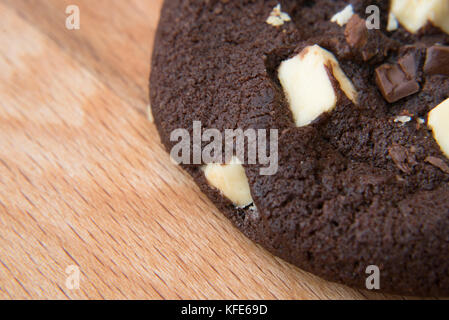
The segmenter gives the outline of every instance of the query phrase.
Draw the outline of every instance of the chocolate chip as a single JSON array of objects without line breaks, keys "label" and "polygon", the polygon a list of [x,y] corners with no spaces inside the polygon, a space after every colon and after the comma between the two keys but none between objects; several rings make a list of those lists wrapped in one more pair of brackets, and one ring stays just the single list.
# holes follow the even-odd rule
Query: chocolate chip
[{"label": "chocolate chip", "polygon": [[403,172],[407,174],[411,173],[414,165],[415,166],[417,164],[416,159],[414,154],[406,148],[402,146],[397,144],[393,144],[388,150],[390,156],[397,167]]},{"label": "chocolate chip", "polygon": [[438,168],[445,173],[449,174],[449,167],[444,160],[431,156],[427,157],[424,161]]},{"label": "chocolate chip", "polygon": [[368,30],[366,26],[366,22],[357,15],[353,15],[348,22],[344,33],[346,38],[347,43],[353,48],[361,49],[364,45],[365,46],[368,40]]},{"label": "chocolate chip", "polygon": [[430,47],[427,51],[427,56],[424,68],[425,73],[432,75],[436,75],[436,74],[449,76],[449,46],[441,46],[437,45]]},{"label": "chocolate chip", "polygon": [[419,84],[416,79],[417,71],[417,62],[415,56],[412,54],[408,54],[400,59],[397,64],[386,64],[382,65],[376,69],[376,82],[384,98],[390,103],[392,103],[411,95],[419,92],[420,88]]}]

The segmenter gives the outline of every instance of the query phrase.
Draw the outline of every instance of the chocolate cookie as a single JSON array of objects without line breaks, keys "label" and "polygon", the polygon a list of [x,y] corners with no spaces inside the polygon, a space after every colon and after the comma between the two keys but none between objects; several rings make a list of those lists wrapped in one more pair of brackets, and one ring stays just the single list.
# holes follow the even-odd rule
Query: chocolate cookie
[{"label": "chocolate cookie", "polygon": [[[366,288],[370,270],[379,270],[381,291],[417,295],[449,295],[449,104],[449,6],[446,1],[423,1],[307,0],[264,1],[194,0],[171,0],[164,3],[153,56],[150,93],[153,116],[163,143],[170,153],[178,145],[173,133],[182,128],[191,136],[195,135],[195,123],[201,123],[202,129],[215,129],[223,134],[227,129],[256,129],[277,130],[278,168],[273,174],[260,174],[267,164],[249,163],[249,157],[226,158],[222,166],[190,155],[183,166],[208,196],[240,230],[272,252],[299,267],[328,279],[361,288]],[[189,148],[205,147],[208,142],[192,139],[188,141]],[[244,146],[249,149],[256,142],[247,138]]]}]

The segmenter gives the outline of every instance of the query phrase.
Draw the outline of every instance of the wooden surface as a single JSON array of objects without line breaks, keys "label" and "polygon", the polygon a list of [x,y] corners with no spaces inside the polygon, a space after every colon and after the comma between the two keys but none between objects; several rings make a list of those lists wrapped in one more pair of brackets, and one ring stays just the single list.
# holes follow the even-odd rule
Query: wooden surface
[{"label": "wooden surface", "polygon": [[[150,299],[236,299],[337,299],[392,298],[381,294],[354,290],[318,279],[274,257],[239,233],[200,192],[189,177],[172,164],[160,145],[155,127],[147,120],[149,62],[161,4],[161,0],[68,0],[0,0],[0,298],[28,299],[33,298],[79,299],[96,298],[129,299],[133,298]],[[81,29],[70,31],[65,28],[66,8],[70,3],[79,5],[81,16]],[[66,268],[72,265],[79,266],[81,274],[80,288],[72,290],[66,286]]]}]

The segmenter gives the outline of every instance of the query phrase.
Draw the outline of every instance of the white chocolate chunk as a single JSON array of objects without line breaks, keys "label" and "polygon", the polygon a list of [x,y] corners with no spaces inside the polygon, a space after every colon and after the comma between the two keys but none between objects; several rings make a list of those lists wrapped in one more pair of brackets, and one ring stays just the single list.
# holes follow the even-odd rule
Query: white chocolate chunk
[{"label": "white chocolate chunk", "polygon": [[445,0],[441,0],[434,12],[433,17],[430,19],[434,25],[438,27],[446,33],[449,34],[449,1]]},{"label": "white chocolate chunk", "polygon": [[445,0],[392,0],[391,9],[391,13],[393,13],[399,22],[411,33],[416,33],[429,22],[440,28],[447,33],[449,33],[449,1]]},{"label": "white chocolate chunk", "polygon": [[397,30],[399,27],[399,23],[397,19],[396,18],[395,14],[392,12],[390,12],[388,21],[387,30],[389,32]]},{"label": "white chocolate chunk", "polygon": [[153,116],[151,104],[148,104],[147,107],[147,114],[148,120],[152,123],[154,123],[154,118]]},{"label": "white chocolate chunk", "polygon": [[331,22],[337,23],[338,25],[342,27],[348,23],[348,22],[354,14],[353,7],[352,5],[349,5],[346,7],[341,11],[337,13],[331,18]]},{"label": "white chocolate chunk", "polygon": [[409,116],[397,116],[394,121],[396,123],[400,123],[404,124],[409,122],[413,119]]},{"label": "white chocolate chunk", "polygon": [[238,158],[233,157],[230,163],[225,165],[217,164],[208,164],[202,168],[209,184],[221,191],[221,193],[238,207],[245,207],[253,203],[247,178],[242,164]]},{"label": "white chocolate chunk", "polygon": [[340,67],[338,62],[333,54],[317,45],[313,45],[305,48],[301,53],[290,59],[282,62],[278,71],[279,80],[283,88],[290,106],[295,122],[298,127],[306,126],[315,120],[323,113],[331,111],[336,105],[337,101],[337,94],[329,76],[328,72],[332,73],[339,84],[341,89],[349,99],[356,103],[357,99],[357,93],[351,81],[344,73]]},{"label": "white chocolate chunk", "polygon": [[284,24],[284,22],[288,22],[292,20],[288,14],[281,11],[281,6],[279,3],[272,11],[266,21],[269,24],[276,27]]},{"label": "white chocolate chunk", "polygon": [[391,12],[395,15],[401,24],[410,32],[415,33],[420,29],[428,22],[428,18],[433,6],[433,0],[392,0],[391,8]]},{"label": "white chocolate chunk", "polygon": [[449,158],[449,98],[443,102],[432,110],[429,114],[428,119],[428,125],[433,131],[434,137],[436,141],[439,145],[444,154]]}]

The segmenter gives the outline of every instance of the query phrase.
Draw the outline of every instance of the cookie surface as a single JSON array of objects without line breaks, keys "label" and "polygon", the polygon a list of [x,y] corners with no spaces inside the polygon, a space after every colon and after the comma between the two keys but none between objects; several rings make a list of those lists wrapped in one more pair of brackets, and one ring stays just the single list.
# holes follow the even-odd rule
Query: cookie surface
[{"label": "cookie surface", "polygon": [[[404,27],[404,20],[391,30],[390,1],[351,1],[311,0],[281,1],[281,14],[275,11],[278,1],[193,1],[171,0],[165,2],[157,35],[150,79],[152,112],[163,143],[169,152],[176,143],[169,140],[173,131],[183,127],[192,133],[194,121],[200,121],[203,128],[230,129],[279,129],[279,169],[275,175],[261,176],[259,165],[244,165],[254,206],[237,207],[205,178],[203,164],[183,166],[207,195],[240,230],[272,252],[303,269],[333,281],[364,288],[367,266],[374,265],[380,268],[381,291],[417,295],[449,295],[449,161],[428,120],[428,114],[449,97],[449,76],[445,70],[445,45],[449,45],[449,35],[429,22],[414,33]],[[335,93],[335,106],[301,127],[292,109],[292,101],[279,79],[280,64],[296,57],[304,57],[315,45],[331,53],[357,92],[357,99],[348,98],[334,73],[326,65]],[[365,30],[366,8],[374,3],[380,10],[380,29]],[[343,13],[350,3],[354,14]]]}]

